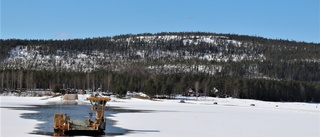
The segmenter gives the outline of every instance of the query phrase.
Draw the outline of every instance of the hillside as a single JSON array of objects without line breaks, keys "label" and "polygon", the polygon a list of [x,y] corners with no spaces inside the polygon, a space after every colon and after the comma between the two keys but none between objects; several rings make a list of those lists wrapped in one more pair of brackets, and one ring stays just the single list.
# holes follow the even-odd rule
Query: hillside
[{"label": "hillside", "polygon": [[183,72],[206,73],[212,75],[231,75],[251,77],[266,77],[274,79],[289,79],[309,81],[319,81],[320,75],[313,75],[320,70],[319,66],[320,58],[320,44],[305,43],[279,40],[273,40],[256,37],[207,33],[160,33],[158,34],[120,35],[120,36],[100,38],[68,40],[61,41],[45,40],[1,40],[1,52],[2,54],[1,69],[22,69],[40,70],[71,71],[89,72],[96,70],[122,71],[132,67],[140,67],[149,72],[156,73],[179,73]]},{"label": "hillside", "polygon": [[[110,81],[114,82],[115,75],[122,75],[129,74],[134,76],[139,81],[143,76],[147,76],[154,83],[158,77],[164,76],[165,81],[174,75],[179,75],[174,83],[179,83],[184,76],[189,75],[197,75],[202,78],[204,75],[211,78],[244,78],[245,80],[258,79],[274,81],[296,81],[316,83],[320,82],[320,44],[270,39],[259,37],[230,34],[220,34],[200,32],[162,32],[164,33],[150,34],[148,33],[135,35],[131,34],[108,37],[82,39],[62,40],[18,40],[14,39],[6,40],[0,40],[0,66],[2,81],[2,87],[34,87],[26,82],[19,82],[19,72],[22,76],[21,81],[31,81],[26,79],[32,74],[33,79],[42,77],[34,75],[44,71],[46,75],[52,75],[56,80],[47,82],[41,86],[39,81],[36,87],[49,88],[55,85],[62,85],[61,80],[56,79],[56,73],[63,74],[71,74],[70,79],[78,79],[72,74],[80,74],[77,77],[85,79],[83,88],[89,88],[92,83],[98,88],[101,83],[102,79],[88,77],[89,74],[105,73],[106,77],[103,83],[108,83],[108,89],[110,89]],[[195,88],[195,81],[191,81],[183,88],[191,87]],[[141,84],[133,89],[122,88],[123,92],[126,90],[135,90],[141,88]],[[76,87],[82,84],[71,84]],[[6,78],[12,77],[14,72],[16,78]],[[205,91],[204,83],[201,87]]]}]

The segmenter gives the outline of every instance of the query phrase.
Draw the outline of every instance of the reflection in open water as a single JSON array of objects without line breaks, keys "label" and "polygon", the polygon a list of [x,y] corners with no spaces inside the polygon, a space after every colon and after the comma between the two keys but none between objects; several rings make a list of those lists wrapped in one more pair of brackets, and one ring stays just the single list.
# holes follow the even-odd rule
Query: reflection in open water
[{"label": "reflection in open water", "polygon": [[[29,110],[38,111],[34,113],[23,113],[21,117],[27,119],[34,119],[45,123],[38,124],[38,125],[35,130],[30,133],[32,134],[37,134],[53,136],[53,129],[54,113],[64,113],[70,116],[70,119],[79,120],[85,120],[89,117],[89,113],[93,113],[94,116],[96,114],[91,110],[91,106],[89,105],[40,105],[38,106],[33,107],[29,107],[13,108],[14,109]],[[105,115],[107,119],[106,132],[106,136],[122,135],[127,133],[130,131],[129,130],[114,126],[114,121],[109,118],[112,117],[113,114],[125,112],[133,113],[130,111],[126,111],[122,109],[119,109],[110,107],[106,107]]]}]

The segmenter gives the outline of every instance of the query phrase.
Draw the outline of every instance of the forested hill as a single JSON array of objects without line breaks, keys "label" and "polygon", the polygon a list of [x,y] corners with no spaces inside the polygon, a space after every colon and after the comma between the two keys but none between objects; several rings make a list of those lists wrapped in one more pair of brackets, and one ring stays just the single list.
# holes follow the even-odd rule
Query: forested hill
[{"label": "forested hill", "polygon": [[85,39],[61,40],[0,40],[1,64],[0,69],[15,69],[38,70],[71,71],[86,72],[98,70],[119,71],[124,71],[128,69],[141,69],[147,72],[159,74],[184,73],[186,72],[199,73],[204,73],[209,75],[224,76],[255,77],[261,78],[308,81],[320,81],[320,44],[307,43],[282,40],[275,40],[258,37],[225,34],[199,33],[161,33],[155,34],[121,35],[112,37],[108,37]]},{"label": "forested hill", "polygon": [[[28,72],[37,72],[44,71],[52,73],[60,73],[93,74],[99,72],[112,73],[112,77],[117,74],[122,75],[126,73],[145,76],[152,75],[153,80],[159,76],[166,76],[181,75],[180,79],[184,75],[199,75],[216,78],[232,78],[257,79],[275,81],[299,81],[319,83],[320,79],[320,43],[315,43],[297,42],[293,41],[269,39],[260,37],[249,36],[230,34],[220,34],[200,32],[164,32],[153,34],[146,33],[135,35],[131,34],[109,37],[63,40],[17,40],[19,39],[0,40],[0,69],[2,76],[5,82],[6,73],[21,70],[25,78]],[[3,88],[10,83],[1,82]],[[12,77],[6,81],[15,81]],[[54,81],[55,84],[61,84],[61,82]],[[25,82],[22,82],[22,87],[26,86]],[[194,87],[194,83],[186,86]],[[125,90],[134,90],[132,89],[122,89]]]}]

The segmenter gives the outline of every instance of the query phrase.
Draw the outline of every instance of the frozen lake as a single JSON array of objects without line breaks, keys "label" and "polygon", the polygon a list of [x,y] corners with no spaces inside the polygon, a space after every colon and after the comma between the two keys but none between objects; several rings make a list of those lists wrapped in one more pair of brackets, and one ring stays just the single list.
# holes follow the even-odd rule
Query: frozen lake
[{"label": "frozen lake", "polygon": [[[320,110],[317,103],[272,102],[227,98],[199,98],[197,101],[191,98],[183,103],[179,103],[181,100],[144,100],[131,98],[131,100],[114,98],[111,102],[108,102],[109,107],[106,111],[107,121],[107,136],[127,136],[131,137],[168,136],[181,136],[186,137],[201,136],[212,137],[210,136],[227,137],[299,137],[303,136],[310,137],[320,137]],[[90,106],[88,106],[80,95],[79,99],[80,105],[62,105],[60,110],[60,105],[48,105],[50,102],[59,100],[59,98],[33,97],[7,97],[1,96],[1,136],[34,136],[34,134],[50,134],[52,131],[53,114],[61,112],[67,113],[80,112],[83,114],[78,113],[70,114],[72,119],[86,119],[90,110]],[[35,106],[30,108],[25,107]]]}]

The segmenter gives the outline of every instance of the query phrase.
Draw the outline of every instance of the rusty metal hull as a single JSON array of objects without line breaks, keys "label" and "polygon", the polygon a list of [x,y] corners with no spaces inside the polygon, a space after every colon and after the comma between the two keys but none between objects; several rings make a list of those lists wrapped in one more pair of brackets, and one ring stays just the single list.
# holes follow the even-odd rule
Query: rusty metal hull
[{"label": "rusty metal hull", "polygon": [[[104,128],[94,129],[92,126],[88,125],[88,121],[86,120],[70,120],[70,123],[69,130],[55,130],[55,136],[70,136],[79,135],[92,136],[101,135],[105,135]],[[105,124],[101,124],[101,126],[105,126]]]},{"label": "rusty metal hull", "polygon": [[78,136],[76,135],[80,136],[78,135],[87,136],[92,136],[105,135],[105,132],[104,131],[92,130],[68,130],[70,131],[66,131],[65,130],[64,135],[69,136]]}]

